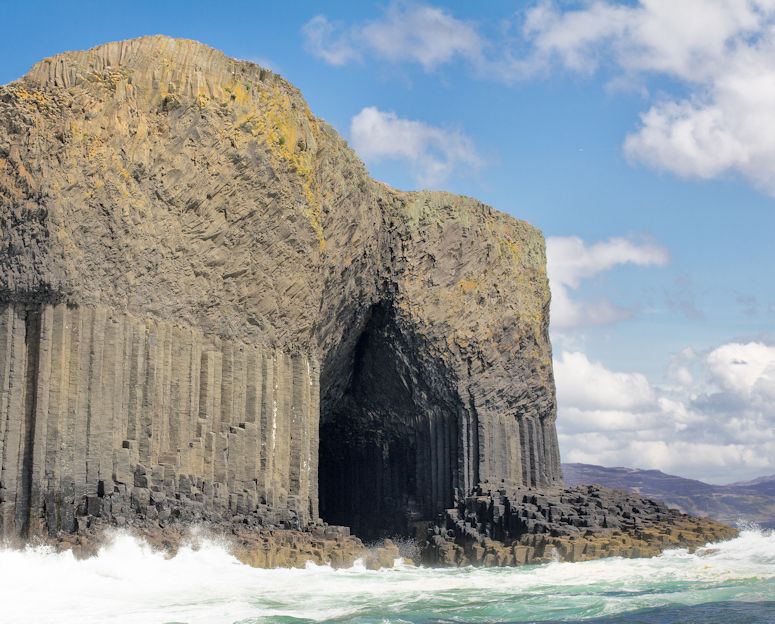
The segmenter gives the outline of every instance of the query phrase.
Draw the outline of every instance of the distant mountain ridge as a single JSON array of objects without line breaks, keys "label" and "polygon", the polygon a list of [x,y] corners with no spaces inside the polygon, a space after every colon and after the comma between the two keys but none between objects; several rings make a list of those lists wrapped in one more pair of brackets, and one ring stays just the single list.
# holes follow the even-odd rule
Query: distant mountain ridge
[{"label": "distant mountain ridge", "polygon": [[755,490],[766,495],[775,496],[775,475],[768,475],[744,482],[738,482],[731,484],[731,487]]},{"label": "distant mountain ridge", "polygon": [[571,486],[575,485],[598,484],[606,487],[630,490],[645,496],[659,499],[687,513],[709,517],[730,524],[740,522],[755,522],[765,528],[775,528],[775,475],[761,477],[753,480],[725,485],[714,485],[665,473],[658,470],[646,470],[623,467],[608,467],[577,463],[567,463],[562,465],[566,483]]}]

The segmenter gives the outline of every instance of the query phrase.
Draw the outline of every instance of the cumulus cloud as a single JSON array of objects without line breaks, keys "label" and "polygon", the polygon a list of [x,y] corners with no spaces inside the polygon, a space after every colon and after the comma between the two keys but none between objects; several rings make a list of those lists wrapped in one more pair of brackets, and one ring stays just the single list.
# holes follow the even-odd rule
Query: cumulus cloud
[{"label": "cumulus cloud", "polygon": [[675,386],[679,388],[691,388],[695,383],[696,372],[694,372],[695,364],[698,359],[697,353],[691,347],[687,347],[678,353],[671,356],[667,365],[665,372],[667,381]]},{"label": "cumulus cloud", "polygon": [[558,2],[542,2],[527,11],[523,32],[533,45],[532,54],[545,62],[554,57],[568,68],[590,72],[596,70],[601,64],[614,62],[626,70],[669,73],[686,80],[699,81],[715,73],[719,63],[727,59],[732,47],[752,44],[750,37],[762,32],[772,20],[772,12],[775,6],[771,0],[683,0],[679,3],[668,0],[642,0],[627,5],[606,0],[595,0],[575,9],[566,9]]},{"label": "cumulus cloud", "polygon": [[458,58],[473,60],[481,57],[484,41],[473,25],[455,18],[443,9],[428,5],[400,2],[394,2],[388,6],[381,18],[348,27],[330,22],[324,15],[317,15],[303,26],[302,31],[307,49],[316,56],[333,65],[342,65],[371,56],[393,63],[408,62],[420,64],[427,72]]},{"label": "cumulus cloud", "polygon": [[547,237],[547,268],[552,294],[551,320],[553,328],[560,329],[592,325],[609,324],[631,316],[634,310],[618,306],[606,299],[585,302],[574,299],[571,293],[578,289],[583,281],[610,270],[619,265],[628,264],[639,266],[665,266],[670,259],[666,249],[659,245],[648,243],[639,244],[623,238],[613,238],[590,245],[578,237]]},{"label": "cumulus cloud", "polygon": [[626,75],[664,75],[684,83],[690,92],[686,98],[663,98],[641,115],[640,127],[626,138],[623,149],[630,159],[686,177],[709,179],[729,172],[742,174],[767,193],[775,195],[775,51],[775,3],[771,0],[643,0],[630,6],[597,0],[575,10],[562,10],[557,3],[543,3],[526,13],[524,36],[532,44],[528,65],[535,71],[557,63],[570,70],[590,74],[606,64]]},{"label": "cumulus cloud", "polygon": [[441,128],[419,121],[400,118],[395,113],[382,111],[374,107],[365,107],[351,120],[350,135],[353,147],[366,162],[378,162],[384,160],[399,160],[410,164],[417,183],[424,187],[435,187],[441,185],[456,170],[462,167],[477,169],[483,163],[470,139],[460,131]]},{"label": "cumulus cloud", "polygon": [[564,402],[577,408],[588,410],[635,409],[653,404],[655,398],[654,393],[646,377],[638,373],[626,373],[612,372],[599,363],[590,361],[583,352],[564,352],[554,363],[554,372],[559,394]]},{"label": "cumulus cloud", "polygon": [[736,343],[732,341],[703,354],[688,348],[675,356],[668,367],[669,386],[654,386],[641,373],[612,371],[581,352],[562,352],[555,360],[559,415],[558,426],[564,460],[657,469],[714,482],[729,482],[775,471],[775,347],[761,342]]},{"label": "cumulus cloud", "polygon": [[738,343],[729,343],[714,350],[707,356],[707,363],[714,381],[723,389],[742,396],[759,398],[765,401],[775,396],[775,347],[753,342],[744,344]]},{"label": "cumulus cloud", "polygon": [[625,138],[623,148],[629,160],[689,178],[709,179],[730,173],[742,175],[765,192],[775,196],[775,48],[775,0],[641,0],[630,3],[596,0],[580,3],[567,3],[545,0],[522,9],[507,28],[488,33],[480,26],[457,18],[448,11],[428,4],[392,2],[378,19],[344,27],[319,14],[302,28],[308,50],[332,65],[342,65],[369,57],[392,63],[414,63],[429,72],[456,60],[465,64],[479,77],[507,83],[528,79],[557,67],[585,75],[605,70],[612,88],[646,84],[652,76],[666,77],[682,85],[680,98],[661,94],[640,117],[639,127]]}]

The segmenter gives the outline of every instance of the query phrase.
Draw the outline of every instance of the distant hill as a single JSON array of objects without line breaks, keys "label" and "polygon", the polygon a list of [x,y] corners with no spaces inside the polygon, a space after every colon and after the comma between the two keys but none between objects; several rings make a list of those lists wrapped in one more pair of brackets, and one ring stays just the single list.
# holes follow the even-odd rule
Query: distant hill
[{"label": "distant hill", "polygon": [[745,482],[738,482],[730,485],[736,488],[740,488],[751,489],[766,495],[775,496],[775,475],[769,475]]},{"label": "distant hill", "polygon": [[710,517],[729,524],[734,524],[739,521],[755,522],[763,527],[775,528],[775,474],[750,481],[720,486],[664,473],[658,470],[645,470],[622,467],[606,467],[586,464],[570,463],[562,465],[566,483],[570,485],[597,484],[612,488],[631,490],[645,496],[660,499],[686,513]]}]

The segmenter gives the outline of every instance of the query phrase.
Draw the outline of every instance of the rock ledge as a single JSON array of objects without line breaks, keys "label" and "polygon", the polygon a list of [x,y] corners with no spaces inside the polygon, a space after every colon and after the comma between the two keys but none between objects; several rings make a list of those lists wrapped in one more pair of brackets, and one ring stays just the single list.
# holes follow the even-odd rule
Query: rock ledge
[{"label": "rock ledge", "polygon": [[594,486],[579,486],[574,488],[555,488],[539,491],[524,489],[509,492],[483,493],[465,498],[457,507],[447,510],[442,521],[429,528],[428,541],[423,553],[423,561],[432,565],[455,566],[475,565],[502,566],[544,563],[552,561],[582,561],[607,557],[650,557],[672,548],[686,548],[693,550],[709,543],[731,539],[739,533],[736,529],[709,519],[689,516],[656,501],[627,492]]}]

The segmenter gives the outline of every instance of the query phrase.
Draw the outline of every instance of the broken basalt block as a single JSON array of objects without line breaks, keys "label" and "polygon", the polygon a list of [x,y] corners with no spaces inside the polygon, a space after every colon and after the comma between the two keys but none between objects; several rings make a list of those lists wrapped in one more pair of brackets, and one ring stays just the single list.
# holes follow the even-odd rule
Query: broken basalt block
[{"label": "broken basalt block", "polygon": [[658,502],[627,491],[611,490],[596,486],[578,486],[573,488],[551,487],[538,493],[528,488],[515,488],[509,491],[481,491],[460,501],[457,507],[447,510],[441,522],[431,523],[422,554],[423,563],[451,567],[471,565],[496,566],[526,565],[557,561],[577,562],[604,557],[651,557],[671,548],[686,548],[692,550],[710,543],[730,539],[737,535],[736,529],[710,519],[689,516]]}]

